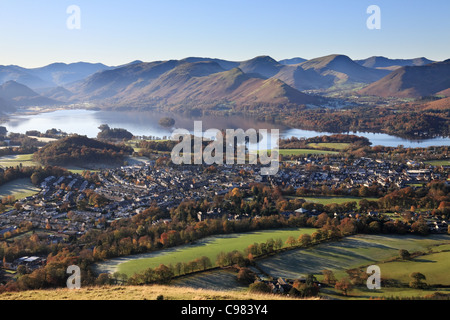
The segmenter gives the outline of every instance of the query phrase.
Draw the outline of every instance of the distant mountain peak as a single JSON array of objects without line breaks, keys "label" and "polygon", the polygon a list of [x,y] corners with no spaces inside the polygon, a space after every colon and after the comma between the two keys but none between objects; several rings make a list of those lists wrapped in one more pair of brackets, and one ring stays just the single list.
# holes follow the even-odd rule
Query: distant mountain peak
[{"label": "distant mountain peak", "polygon": [[412,98],[416,98],[438,94],[450,88],[450,59],[442,62],[436,62],[421,66],[405,66],[398,69],[376,82],[375,82],[360,90],[360,94],[367,95],[385,97]]},{"label": "distant mountain peak", "polygon": [[298,57],[294,57],[296,58],[285,59],[278,61],[280,64],[287,65],[294,65],[302,63],[308,60]]},{"label": "distant mountain peak", "polygon": [[354,60],[359,64],[366,67],[373,68],[389,68],[393,69],[401,67],[410,66],[420,66],[428,64],[435,62],[424,57],[409,59],[392,59],[382,56],[373,56],[366,59],[360,60]]}]

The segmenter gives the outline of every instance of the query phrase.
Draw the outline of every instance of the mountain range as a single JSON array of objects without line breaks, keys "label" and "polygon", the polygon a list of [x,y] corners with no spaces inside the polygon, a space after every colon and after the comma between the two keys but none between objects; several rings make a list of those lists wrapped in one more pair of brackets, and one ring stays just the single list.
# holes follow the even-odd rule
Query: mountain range
[{"label": "mountain range", "polygon": [[35,90],[38,89],[60,86],[64,86],[83,79],[99,71],[107,70],[113,68],[100,63],[93,63],[80,62],[71,64],[59,63],[55,63],[39,68],[25,68],[18,66],[0,66],[0,84],[12,80],[25,85]]},{"label": "mountain range", "polygon": [[354,60],[359,64],[366,67],[379,69],[394,70],[402,67],[409,66],[421,66],[435,62],[435,61],[430,60],[423,57],[419,58],[411,59],[389,59],[385,57],[378,56],[374,56],[363,60]]},{"label": "mountain range", "polygon": [[28,87],[15,81],[10,80],[0,85],[0,106],[4,107],[0,110],[7,111],[14,111],[16,107],[21,107],[43,105],[53,105],[61,103],[57,101],[40,95]]},{"label": "mountain range", "polygon": [[[230,106],[252,106],[260,104],[277,105],[318,105],[323,100],[317,95],[338,90],[359,90],[358,94],[385,97],[414,98],[438,94],[449,96],[450,86],[450,59],[443,62],[434,62],[425,58],[409,59],[390,59],[383,57],[372,57],[362,60],[353,60],[346,55],[335,54],[308,60],[301,58],[294,58],[277,61],[269,56],[260,56],[244,61],[231,61],[212,58],[190,57],[185,59],[147,62],[137,60],[124,65],[113,67],[98,63],[88,63],[82,62],[70,64],[56,63],[44,67],[29,69],[16,66],[0,66],[0,110],[11,111],[14,107],[38,105],[49,105],[90,101],[113,105],[181,105],[188,104],[207,105],[211,107]],[[305,92],[313,91],[314,96]]]},{"label": "mountain range", "polygon": [[437,62],[420,66],[408,66],[402,67],[394,71],[385,77],[371,84],[358,92],[361,94],[366,95],[371,95],[380,97],[417,98],[441,94],[448,96],[450,85],[450,59],[442,62]]}]

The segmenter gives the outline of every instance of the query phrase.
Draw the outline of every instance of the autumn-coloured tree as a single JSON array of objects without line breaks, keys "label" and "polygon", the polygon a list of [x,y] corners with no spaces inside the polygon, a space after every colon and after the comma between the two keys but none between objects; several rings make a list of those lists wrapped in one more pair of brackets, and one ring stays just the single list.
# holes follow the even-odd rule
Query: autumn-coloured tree
[{"label": "autumn-coloured tree", "polygon": [[299,236],[298,242],[299,242],[301,246],[306,247],[310,246],[312,242],[311,236],[308,234],[303,234]]},{"label": "autumn-coloured tree", "polygon": [[286,244],[291,247],[295,246],[297,243],[297,241],[293,236],[289,236],[287,240],[286,239]]},{"label": "autumn-coloured tree", "polygon": [[238,282],[244,285],[249,285],[255,281],[255,275],[250,269],[246,268],[240,268],[238,273],[237,278]]},{"label": "autumn-coloured tree", "polygon": [[353,290],[353,286],[351,282],[348,278],[344,278],[336,282],[335,287],[336,290],[342,291],[342,293],[346,296],[347,296],[349,291]]},{"label": "autumn-coloured tree", "polygon": [[330,285],[335,285],[337,281],[337,280],[334,275],[334,273],[330,270],[324,270],[322,271],[323,277],[323,282]]}]

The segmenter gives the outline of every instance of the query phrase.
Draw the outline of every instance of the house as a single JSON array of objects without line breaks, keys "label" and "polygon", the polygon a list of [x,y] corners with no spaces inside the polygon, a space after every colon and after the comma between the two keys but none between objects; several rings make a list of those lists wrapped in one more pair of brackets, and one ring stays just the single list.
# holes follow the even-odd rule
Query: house
[{"label": "house", "polygon": [[295,209],[295,213],[306,214],[310,213],[308,212],[310,211],[303,208],[300,208],[296,210]]}]

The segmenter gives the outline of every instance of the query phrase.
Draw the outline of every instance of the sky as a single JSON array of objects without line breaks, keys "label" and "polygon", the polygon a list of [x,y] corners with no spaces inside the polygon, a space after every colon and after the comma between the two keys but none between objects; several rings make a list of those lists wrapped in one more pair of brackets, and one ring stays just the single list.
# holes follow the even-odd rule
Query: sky
[{"label": "sky", "polygon": [[[148,61],[178,59],[195,56],[241,61],[262,55],[268,55],[277,60],[296,57],[308,59],[333,54],[344,54],[354,59],[362,59],[372,56],[383,56],[391,58],[409,58],[424,57],[438,61],[450,58],[450,18],[450,0],[419,1],[415,0],[277,0],[108,0],[0,0],[0,65],[19,65],[25,67],[39,67],[55,62],[100,62],[113,67],[136,60]],[[371,4],[380,7],[380,29],[369,29],[366,22],[372,16],[366,10]],[[79,16],[73,11],[66,11],[72,5],[79,7]]]}]

